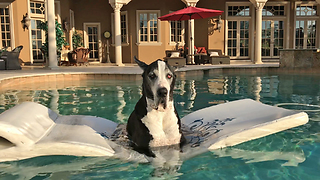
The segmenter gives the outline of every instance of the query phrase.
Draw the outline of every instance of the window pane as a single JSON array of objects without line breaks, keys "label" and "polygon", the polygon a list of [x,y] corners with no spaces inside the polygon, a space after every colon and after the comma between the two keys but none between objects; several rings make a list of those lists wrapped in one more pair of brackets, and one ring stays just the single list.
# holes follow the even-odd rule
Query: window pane
[{"label": "window pane", "polygon": [[[147,41],[152,42],[157,41],[157,29],[158,23],[157,25],[158,19],[157,20],[158,16],[157,13],[141,13],[139,14],[140,22],[140,31],[139,29],[140,37],[140,41],[149,42]],[[176,27],[176,24],[171,25],[175,27]]]},{"label": "window pane", "polygon": [[297,5],[296,10],[296,16],[316,16],[317,14],[317,6],[315,5]]},{"label": "window pane", "polygon": [[250,16],[250,7],[248,6],[228,6],[228,16]]}]

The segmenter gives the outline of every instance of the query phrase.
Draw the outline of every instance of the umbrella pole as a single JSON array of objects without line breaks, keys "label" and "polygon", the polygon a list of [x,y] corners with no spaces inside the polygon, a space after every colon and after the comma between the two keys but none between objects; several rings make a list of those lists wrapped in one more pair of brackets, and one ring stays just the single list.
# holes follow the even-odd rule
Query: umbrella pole
[{"label": "umbrella pole", "polygon": [[189,23],[188,22],[189,26],[189,38],[190,36],[189,45],[189,62],[187,63],[192,64],[194,64],[194,43],[193,38],[194,40],[193,35],[194,37],[193,32],[193,28],[191,27],[193,27],[192,23],[193,25],[193,21],[190,16]]}]

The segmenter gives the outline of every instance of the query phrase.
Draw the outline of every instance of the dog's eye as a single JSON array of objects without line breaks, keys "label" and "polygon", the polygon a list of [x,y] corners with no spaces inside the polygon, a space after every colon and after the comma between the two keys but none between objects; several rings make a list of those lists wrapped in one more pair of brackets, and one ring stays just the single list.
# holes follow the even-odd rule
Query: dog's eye
[{"label": "dog's eye", "polygon": [[153,73],[149,74],[149,76],[150,79],[155,79],[156,77],[157,76]]},{"label": "dog's eye", "polygon": [[170,79],[172,78],[172,75],[171,74],[167,74],[167,78]]}]

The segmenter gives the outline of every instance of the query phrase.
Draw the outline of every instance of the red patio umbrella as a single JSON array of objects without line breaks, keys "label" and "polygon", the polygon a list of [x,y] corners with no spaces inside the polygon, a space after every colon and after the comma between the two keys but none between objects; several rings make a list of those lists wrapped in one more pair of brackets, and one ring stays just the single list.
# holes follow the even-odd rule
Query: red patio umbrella
[{"label": "red patio umbrella", "polygon": [[[220,15],[224,12],[223,11],[210,9],[200,8],[189,6],[189,7],[176,11],[166,15],[162,16],[157,19],[160,19],[162,21],[179,21],[195,19],[202,19]],[[192,44],[191,42],[193,39],[194,38],[190,37],[190,44]],[[191,57],[193,57],[193,52],[189,52],[191,53]],[[188,30],[191,32],[191,29]]]},{"label": "red patio umbrella", "polygon": [[163,16],[162,16],[158,18],[162,21],[166,20],[167,21],[178,21],[194,19],[202,19],[220,15],[224,12],[223,11],[210,9],[200,8],[189,6],[189,7],[179,10]]}]

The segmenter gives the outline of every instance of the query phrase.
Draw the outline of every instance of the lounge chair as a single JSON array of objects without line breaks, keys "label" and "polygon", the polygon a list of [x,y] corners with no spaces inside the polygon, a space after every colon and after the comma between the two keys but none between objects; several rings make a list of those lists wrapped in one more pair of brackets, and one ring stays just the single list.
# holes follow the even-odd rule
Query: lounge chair
[{"label": "lounge chair", "polygon": [[209,62],[210,60],[211,64],[230,64],[230,57],[222,54],[222,51],[218,49],[210,49],[212,50],[208,50]]},{"label": "lounge chair", "polygon": [[186,58],[182,57],[182,54],[180,50],[167,50],[166,53],[166,57],[164,57],[164,60],[171,66],[178,67],[182,67],[186,65]]}]

